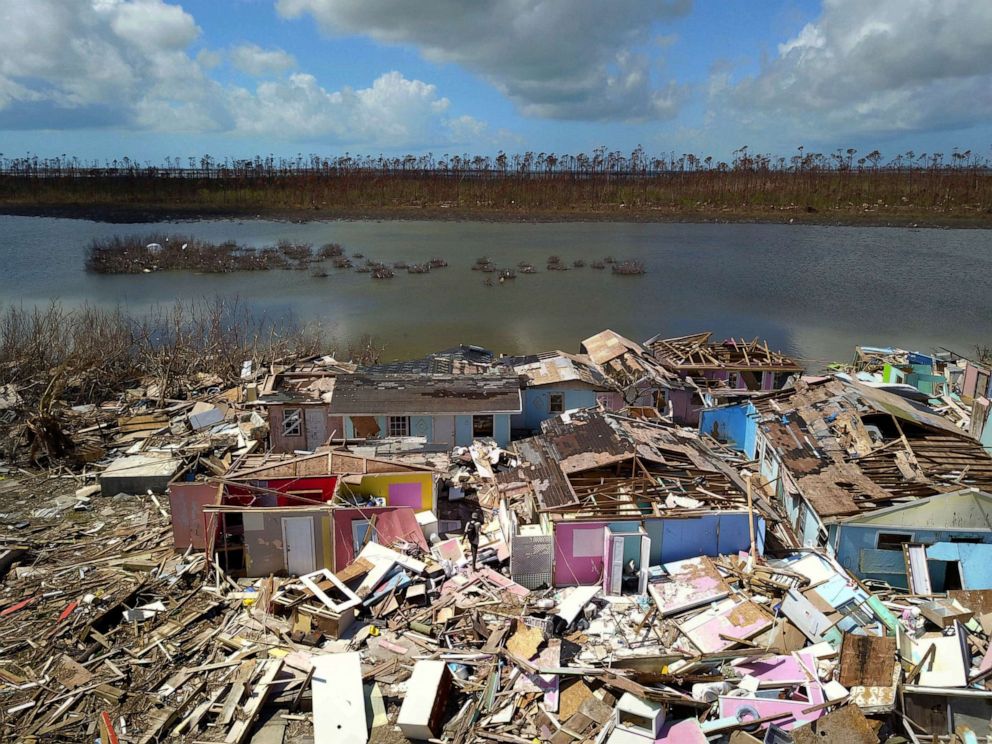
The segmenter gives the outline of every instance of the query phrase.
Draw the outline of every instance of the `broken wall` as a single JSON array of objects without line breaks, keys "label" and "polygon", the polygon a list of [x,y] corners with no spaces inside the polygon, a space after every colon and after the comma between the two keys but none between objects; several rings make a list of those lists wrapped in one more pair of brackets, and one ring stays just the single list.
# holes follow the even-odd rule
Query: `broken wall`
[{"label": "broken wall", "polygon": [[246,577],[264,577],[270,575],[285,575],[287,571],[286,556],[282,522],[284,518],[308,518],[312,520],[314,541],[313,550],[314,569],[331,568],[333,564],[333,549],[330,514],[325,510],[316,510],[290,508],[286,509],[251,509],[242,511],[244,526],[245,572]]}]

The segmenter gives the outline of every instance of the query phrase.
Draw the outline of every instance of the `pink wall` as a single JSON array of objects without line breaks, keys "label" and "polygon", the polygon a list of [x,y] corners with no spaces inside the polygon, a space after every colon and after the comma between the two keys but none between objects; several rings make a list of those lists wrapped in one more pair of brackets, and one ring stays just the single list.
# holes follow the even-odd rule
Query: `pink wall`
[{"label": "pink wall", "polygon": [[381,543],[388,544],[395,537],[418,543],[426,552],[429,548],[417,523],[414,510],[406,507],[388,507],[338,508],[333,511],[333,527],[334,571],[342,570],[355,559],[352,523],[357,520],[370,520],[373,515],[377,515],[377,528]]},{"label": "pink wall", "polygon": [[979,396],[984,395],[986,391],[977,389],[977,385],[980,373],[986,376],[990,373],[985,368],[979,367],[969,362],[966,365],[962,383],[962,395],[969,398],[973,398]]},{"label": "pink wall", "polygon": [[[575,585],[592,585],[601,581],[603,570],[603,543],[607,522],[587,522],[568,524],[559,522],[554,527],[554,582],[556,586]],[[597,555],[583,556],[575,556],[576,533],[581,530],[591,530],[598,533],[598,537],[583,534],[579,542],[584,542],[583,538],[588,538],[590,545],[595,540],[599,547]]]},{"label": "pink wall", "polygon": [[219,503],[220,485],[200,482],[177,482],[170,485],[168,491],[174,540],[174,544],[177,550],[185,550],[190,546],[201,550],[206,548],[205,524],[202,509],[206,505]]}]

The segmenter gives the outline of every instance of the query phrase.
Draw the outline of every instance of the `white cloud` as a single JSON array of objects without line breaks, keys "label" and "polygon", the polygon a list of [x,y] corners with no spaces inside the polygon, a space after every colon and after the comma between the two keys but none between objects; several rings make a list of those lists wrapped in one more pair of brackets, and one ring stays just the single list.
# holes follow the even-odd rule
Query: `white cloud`
[{"label": "white cloud", "polygon": [[436,0],[430,4],[405,0],[277,0],[277,9],[288,18],[310,13],[327,32],[365,34],[383,43],[415,45],[431,61],[459,64],[484,76],[520,106],[523,114],[560,119],[632,120],[664,119],[675,116],[688,91],[674,82],[658,87],[652,83],[647,56],[638,51],[656,39],[652,25],[687,13],[692,0],[497,0],[466,2],[462,0]]},{"label": "white cloud", "polygon": [[292,71],[296,60],[285,51],[244,44],[229,51],[229,60],[256,80],[253,88],[221,84],[208,73],[222,61],[218,51],[191,48],[202,34],[193,17],[178,5],[161,0],[0,0],[0,129],[57,129],[103,127],[171,132],[217,132],[270,137],[289,141],[314,140],[384,148],[444,146],[466,135],[469,117],[450,117],[450,102],[431,84],[406,78],[397,71],[381,74],[369,87],[328,92],[312,75]]},{"label": "white cloud", "polygon": [[312,75],[301,73],[292,74],[285,80],[261,82],[254,92],[239,88],[231,93],[231,105],[237,131],[252,134],[262,134],[274,132],[292,133],[293,137],[303,139],[329,138],[339,142],[350,142],[388,147],[397,147],[450,141],[449,123],[444,115],[451,104],[448,99],[438,96],[436,86],[406,78],[396,71],[381,75],[369,88],[355,90],[350,88],[330,92],[321,87]]},{"label": "white cloud", "polygon": [[778,47],[778,56],[765,64],[758,74],[734,84],[723,78],[711,88],[718,96],[717,105],[724,102],[733,107],[742,122],[758,127],[791,122],[796,130],[820,136],[864,132],[908,132],[939,128],[963,127],[982,122],[992,114],[992,3],[962,0],[825,0],[821,16]]},{"label": "white cloud", "polygon": [[264,49],[254,44],[242,44],[231,50],[230,57],[232,64],[238,69],[250,75],[258,77],[273,73],[281,73],[296,67],[296,60],[292,55],[281,49]]}]

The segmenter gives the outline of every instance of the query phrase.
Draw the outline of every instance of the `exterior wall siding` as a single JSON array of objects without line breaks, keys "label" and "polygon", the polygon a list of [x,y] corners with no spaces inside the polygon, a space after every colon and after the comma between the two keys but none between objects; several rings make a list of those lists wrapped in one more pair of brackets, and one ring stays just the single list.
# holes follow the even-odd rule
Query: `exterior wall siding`
[{"label": "exterior wall siding", "polygon": [[867,579],[884,581],[895,587],[907,588],[904,557],[902,550],[881,550],[876,547],[879,533],[896,534],[906,534],[908,542],[930,545],[937,543],[949,543],[954,539],[973,539],[992,546],[992,530],[965,531],[961,530],[932,530],[870,525],[843,524],[837,527],[836,556],[841,565],[863,580]]},{"label": "exterior wall siding", "polygon": [[542,422],[548,419],[556,417],[559,413],[550,411],[550,397],[553,393],[562,395],[564,400],[564,410],[595,407],[597,403],[597,392],[591,388],[583,389],[571,389],[546,386],[529,388],[523,390],[523,411],[510,417],[513,428],[535,431],[539,430]]},{"label": "exterior wall siding", "polygon": [[[650,540],[649,564],[658,565],[701,555],[714,556],[748,550],[750,546],[750,534],[747,514],[739,512],[710,514],[686,519],[668,519],[658,518],[612,522],[557,522],[553,524],[554,540],[554,581],[556,586],[591,585],[602,581],[605,527],[616,532],[634,532],[642,525]],[[759,517],[756,521],[756,542],[759,553],[764,551],[765,521]],[[597,552],[581,550],[593,544],[599,546]],[[576,540],[576,533],[584,530],[593,531],[580,535]],[[638,560],[639,556],[632,553],[628,556]]]}]

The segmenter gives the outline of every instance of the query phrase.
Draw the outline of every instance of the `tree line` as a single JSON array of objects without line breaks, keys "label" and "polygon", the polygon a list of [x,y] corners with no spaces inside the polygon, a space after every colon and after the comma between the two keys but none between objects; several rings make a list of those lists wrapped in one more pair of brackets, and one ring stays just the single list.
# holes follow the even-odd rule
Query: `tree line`
[{"label": "tree line", "polygon": [[305,156],[252,158],[168,157],[161,163],[142,162],[126,157],[96,163],[65,155],[48,158],[0,156],[0,205],[113,205],[266,212],[273,210],[340,210],[452,207],[467,211],[577,211],[622,208],[676,212],[781,209],[924,212],[957,215],[992,215],[992,161],[972,150],[955,148],[950,153],[909,151],[888,156],[877,150],[861,153],[853,147],[828,153],[810,152],[801,147],[789,157],[754,152],[744,145],[727,160],[687,153],[649,156],[641,146],[628,153],[600,147],[590,153],[562,154],[539,152],[487,155],[458,154]]}]

